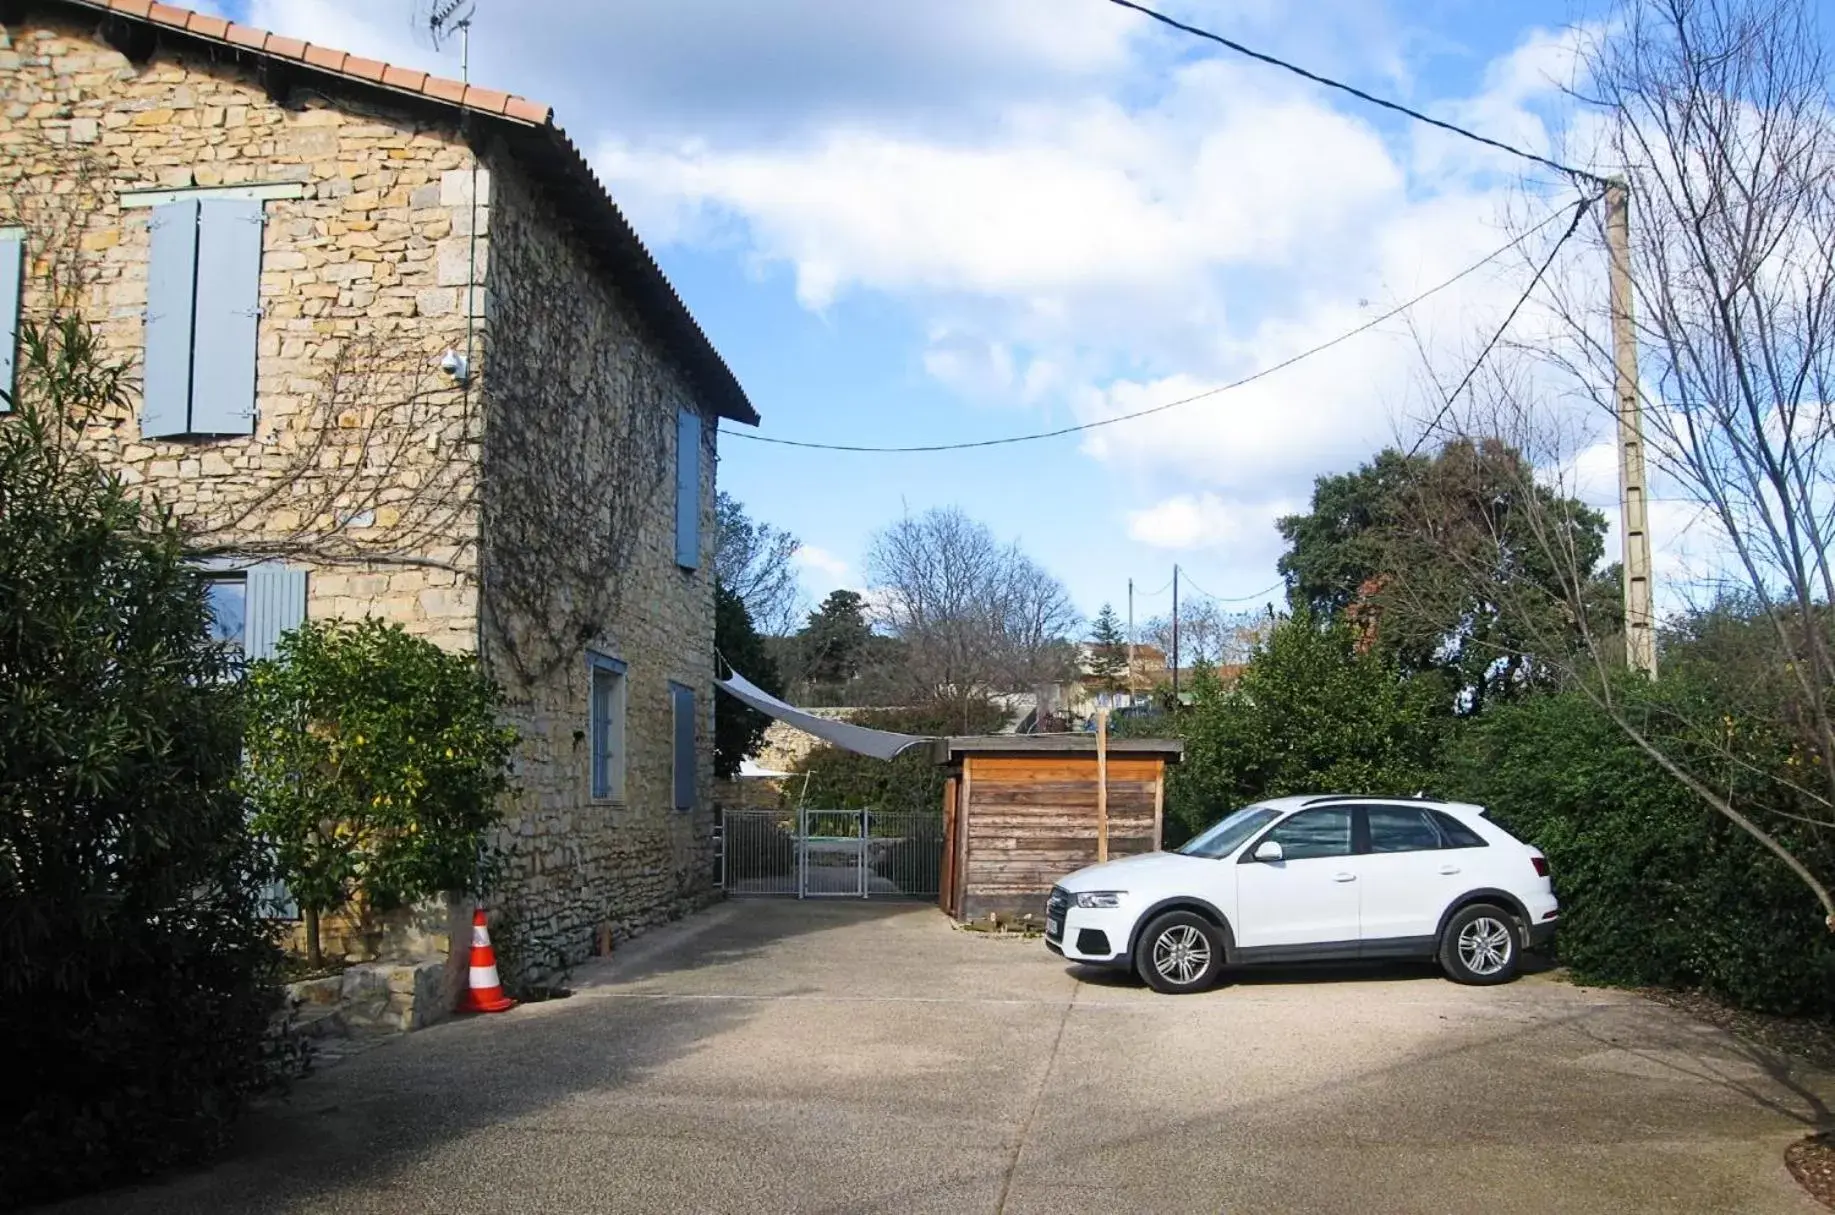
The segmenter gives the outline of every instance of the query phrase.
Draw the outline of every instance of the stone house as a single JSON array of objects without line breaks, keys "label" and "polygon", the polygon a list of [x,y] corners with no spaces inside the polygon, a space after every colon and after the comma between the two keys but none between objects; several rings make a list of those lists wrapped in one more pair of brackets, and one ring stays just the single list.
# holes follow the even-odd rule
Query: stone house
[{"label": "stone house", "polygon": [[87,316],[112,354],[135,368],[132,400],[85,423],[82,440],[130,482],[187,521],[207,558],[220,633],[256,657],[300,619],[378,615],[449,648],[475,650],[506,689],[523,742],[501,833],[508,864],[492,903],[511,920],[520,958],[535,968],[583,958],[607,931],[626,937],[714,898],[712,779],[713,517],[717,422],[758,423],[744,392],[547,107],[144,0],[0,0],[0,389],[13,387],[20,323],[64,310]]}]

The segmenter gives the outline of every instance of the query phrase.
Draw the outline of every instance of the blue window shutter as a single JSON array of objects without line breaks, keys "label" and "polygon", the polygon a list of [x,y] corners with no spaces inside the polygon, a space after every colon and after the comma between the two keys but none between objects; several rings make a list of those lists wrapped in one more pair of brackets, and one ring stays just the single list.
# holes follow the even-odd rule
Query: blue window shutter
[{"label": "blue window shutter", "polygon": [[248,569],[247,581],[244,653],[249,661],[274,657],[281,634],[302,624],[306,617],[307,571],[267,562]]},{"label": "blue window shutter", "polygon": [[258,200],[213,200],[200,203],[197,237],[197,273],[194,358],[192,376],[191,431],[197,434],[247,434],[254,430],[264,204]]},{"label": "blue window shutter", "polygon": [[691,809],[695,806],[696,780],[696,748],[695,696],[692,688],[672,683],[670,689],[674,702],[674,723],[673,804],[676,809]]},{"label": "blue window shutter", "polygon": [[698,569],[700,564],[700,461],[702,441],[702,422],[699,413],[681,409],[678,414],[678,427],[676,461],[677,480],[676,493],[676,563],[686,569]]},{"label": "blue window shutter", "polygon": [[141,433],[145,438],[189,434],[194,322],[194,299],[197,271],[197,201],[182,201],[156,206],[151,215],[145,334],[144,398],[141,417]]},{"label": "blue window shutter", "polygon": [[0,237],[0,412],[9,411],[16,382],[16,367],[23,282],[24,242],[20,236]]}]

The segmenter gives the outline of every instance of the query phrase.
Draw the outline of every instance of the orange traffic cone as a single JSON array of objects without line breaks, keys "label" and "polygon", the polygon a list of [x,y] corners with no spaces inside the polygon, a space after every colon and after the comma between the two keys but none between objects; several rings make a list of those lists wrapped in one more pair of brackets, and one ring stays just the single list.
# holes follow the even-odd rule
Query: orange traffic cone
[{"label": "orange traffic cone", "polygon": [[468,989],[460,1000],[458,1012],[493,1013],[505,1011],[515,1006],[517,1002],[505,996],[499,979],[494,951],[489,938],[486,916],[483,907],[477,907],[474,917]]}]

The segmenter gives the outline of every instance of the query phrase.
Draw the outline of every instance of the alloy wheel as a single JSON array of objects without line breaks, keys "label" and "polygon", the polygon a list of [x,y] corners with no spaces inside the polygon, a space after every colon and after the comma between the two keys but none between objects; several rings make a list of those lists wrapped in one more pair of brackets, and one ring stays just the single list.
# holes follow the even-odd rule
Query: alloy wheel
[{"label": "alloy wheel", "polygon": [[1508,926],[1489,916],[1482,916],[1473,920],[1460,931],[1457,946],[1461,963],[1473,974],[1482,977],[1494,975],[1503,970],[1510,962],[1513,945],[1511,930]]},{"label": "alloy wheel", "polygon": [[1175,924],[1158,935],[1153,946],[1153,963],[1156,971],[1168,981],[1179,984],[1190,984],[1204,973],[1211,961],[1211,948],[1201,931],[1188,924]]}]

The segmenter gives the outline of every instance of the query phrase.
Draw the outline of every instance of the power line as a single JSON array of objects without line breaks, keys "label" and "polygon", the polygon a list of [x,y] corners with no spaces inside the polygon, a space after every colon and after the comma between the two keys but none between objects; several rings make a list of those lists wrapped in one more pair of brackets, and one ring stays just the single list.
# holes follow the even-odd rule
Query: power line
[{"label": "power line", "polygon": [[1595,174],[1566,165],[1442,120],[1328,77],[1323,76],[1271,55],[1260,52],[1210,31],[1184,23],[1131,0],[1109,0],[1114,4],[1132,10],[1170,27],[1220,45],[1245,56],[1292,73],[1311,81],[1346,93],[1366,102],[1401,114],[1418,121],[1555,170],[1574,178],[1604,186],[1605,179]]},{"label": "power line", "polygon": [[1185,585],[1210,601],[1221,604],[1230,604],[1245,603],[1263,600],[1275,591],[1284,588],[1286,584],[1284,578],[1269,587],[1250,595],[1232,598],[1218,596],[1197,585],[1190,578],[1188,572],[1182,571]]},{"label": "power line", "polygon": [[1459,396],[1471,382],[1530,296],[1539,285],[1560,250],[1576,231],[1583,217],[1596,198],[1581,198],[1572,220],[1541,263],[1532,279],[1452,393],[1448,395],[1432,420],[1416,439],[1407,454],[1412,458],[1445,417]]},{"label": "power line", "polygon": [[1560,217],[1569,207],[1590,205],[1591,199],[1583,199],[1559,209],[1505,245],[1466,267],[1451,277],[1366,322],[1317,345],[1232,382],[1170,402],[1124,414],[1055,429],[991,439],[949,443],[910,445],[869,445],[837,444],[781,438],[722,428],[720,435],[752,442],[814,450],[860,453],[906,454],[943,452],[984,448],[1044,440],[1092,430],[1157,414],[1246,386],[1324,352],[1391,319],[1452,286],[1518,246]]}]

